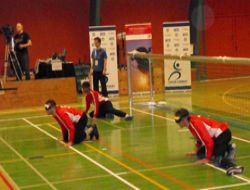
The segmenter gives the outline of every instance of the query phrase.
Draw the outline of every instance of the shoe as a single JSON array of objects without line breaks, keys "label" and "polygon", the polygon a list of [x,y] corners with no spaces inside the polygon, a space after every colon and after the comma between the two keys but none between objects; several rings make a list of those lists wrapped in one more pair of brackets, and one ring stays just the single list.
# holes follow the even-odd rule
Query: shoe
[{"label": "shoe", "polygon": [[244,167],[242,166],[234,166],[236,167],[231,167],[228,169],[227,169],[226,173],[228,176],[232,176],[238,174],[242,174],[244,171]]},{"label": "shoe", "polygon": [[230,147],[227,157],[227,158],[231,160],[235,160],[236,150],[236,144],[234,143],[229,145]]},{"label": "shoe", "polygon": [[124,119],[126,120],[124,121],[129,121],[133,120],[133,116],[128,115],[127,116],[126,115]]},{"label": "shoe", "polygon": [[93,139],[94,136],[97,141],[99,138],[99,132],[97,127],[95,124],[92,126],[93,130],[90,134],[90,140],[94,140]]}]

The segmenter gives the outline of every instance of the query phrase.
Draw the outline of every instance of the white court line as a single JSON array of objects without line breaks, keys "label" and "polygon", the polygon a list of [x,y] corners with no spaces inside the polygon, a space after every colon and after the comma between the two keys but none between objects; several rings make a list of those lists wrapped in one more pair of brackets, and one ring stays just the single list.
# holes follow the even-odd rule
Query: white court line
[{"label": "white court line", "polygon": [[[14,118],[4,119],[0,119],[0,122],[11,121],[21,120],[24,118],[22,117],[18,118]],[[49,115],[38,115],[40,116],[36,116],[24,117],[28,119],[37,118],[48,117],[52,117]]]},{"label": "white court line", "polygon": [[[138,109],[132,108],[134,110],[138,112],[139,112],[149,115],[157,117],[163,119],[170,121],[175,122],[174,119],[169,118],[155,114],[154,114],[147,112],[139,110]],[[248,183],[249,184],[250,184],[250,180],[248,178],[238,175],[236,175],[232,176]],[[220,168],[213,166],[215,165],[209,164],[205,164],[215,169],[224,172],[222,173],[226,173],[226,171]],[[238,140],[241,141],[245,142],[250,144],[250,140],[249,142],[248,140],[233,136],[232,136],[233,138]]]},{"label": "white court line", "polygon": [[47,185],[51,187],[51,189],[56,190],[58,189],[42,175],[32,164],[29,163],[31,162],[29,162],[16,150],[6,141],[1,137],[0,136],[0,140],[9,148],[21,159],[37,174]]},{"label": "white court line", "polygon": [[[140,190],[141,189],[137,187],[131,183],[119,176],[115,173],[109,169],[97,162],[88,156],[83,153],[79,151],[75,148],[71,146],[68,148],[70,149],[78,154],[89,161],[102,169],[111,175],[125,184],[133,189],[138,190]],[[25,118],[23,118],[24,121],[30,125],[43,133],[48,136],[57,141],[57,138],[46,131],[42,129]]]},{"label": "white court line", "polygon": [[[20,126],[8,127],[0,127],[0,131],[9,130],[21,128],[27,128],[30,126],[24,125],[18,125]],[[36,124],[39,126],[45,125],[43,124]]]},{"label": "white court line", "polygon": [[212,190],[223,189],[232,187],[236,187],[249,185],[249,183],[238,183],[236,184],[226,185],[214,187],[211,187],[199,189],[200,190]]},{"label": "white court line", "polygon": [[[96,175],[98,176],[87,177],[79,178],[75,178],[67,180],[55,181],[51,183],[55,184],[58,184],[70,182],[81,181],[92,179],[98,179],[108,177],[111,175]],[[195,163],[189,163],[185,164],[182,164],[167,166],[156,167],[156,169],[167,169],[179,167],[186,167],[195,165]],[[43,184],[37,184],[25,186],[21,186],[22,189],[28,189],[28,188],[44,186],[45,184],[41,183]],[[119,173],[115,173],[120,176],[124,175],[128,175],[132,173],[133,172],[117,172]],[[137,171],[141,172],[152,171],[150,170],[152,169],[141,169]]]}]

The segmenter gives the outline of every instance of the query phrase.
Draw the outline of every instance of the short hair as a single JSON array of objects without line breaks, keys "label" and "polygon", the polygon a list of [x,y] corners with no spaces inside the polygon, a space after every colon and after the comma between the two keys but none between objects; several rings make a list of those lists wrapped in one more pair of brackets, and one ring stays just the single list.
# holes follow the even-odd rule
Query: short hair
[{"label": "short hair", "polygon": [[50,99],[48,100],[47,100],[44,106],[45,106],[45,110],[48,110],[56,106],[56,102],[54,100]]},{"label": "short hair", "polygon": [[90,88],[90,83],[87,81],[86,81],[82,83],[82,88]]},{"label": "short hair", "polygon": [[101,38],[100,37],[96,37],[95,36],[94,41],[99,41],[97,42],[101,43]]},{"label": "short hair", "polygon": [[175,112],[175,121],[176,123],[180,123],[182,120],[182,119],[186,118],[189,119],[189,111],[187,109],[183,108],[180,109]]}]

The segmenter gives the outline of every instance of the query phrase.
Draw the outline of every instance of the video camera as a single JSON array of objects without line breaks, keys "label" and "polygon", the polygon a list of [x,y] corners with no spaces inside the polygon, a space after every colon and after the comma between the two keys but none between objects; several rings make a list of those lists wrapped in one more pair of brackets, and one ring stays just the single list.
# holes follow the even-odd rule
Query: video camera
[{"label": "video camera", "polygon": [[3,34],[8,44],[9,42],[10,44],[13,35],[14,33],[14,29],[11,25],[7,24],[8,25],[5,25],[1,27],[0,28],[0,34]]}]

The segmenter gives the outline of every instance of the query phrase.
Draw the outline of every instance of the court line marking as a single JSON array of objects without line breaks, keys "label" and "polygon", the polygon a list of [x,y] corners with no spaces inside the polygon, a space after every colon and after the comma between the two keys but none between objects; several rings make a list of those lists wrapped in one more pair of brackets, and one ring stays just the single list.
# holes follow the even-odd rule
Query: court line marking
[{"label": "court line marking", "polygon": [[[127,165],[121,161],[100,150],[89,144],[84,143],[84,145],[93,150],[97,152],[107,158],[114,162],[130,171],[135,174],[143,178],[154,185],[161,189],[168,190],[168,188],[167,188],[156,181],[148,177],[141,173],[137,170]],[[50,124],[49,126],[50,126],[57,131],[60,132],[59,128]]]},{"label": "court line marking", "polygon": [[[104,175],[100,175],[89,177],[75,178],[67,180],[55,181],[51,183],[56,184],[66,183],[69,182],[82,181],[90,179],[98,179],[108,177],[110,177],[110,175],[106,175],[108,174]],[[182,164],[166,166],[158,167],[159,169],[163,169],[179,167],[186,167],[191,166],[196,164],[192,163],[188,163],[186,164]],[[24,186],[21,186],[22,189],[28,189],[28,188],[44,186],[46,184],[42,183],[41,184],[37,184]],[[133,172],[117,172],[119,173],[115,173],[120,176],[127,175],[131,174]],[[152,171],[148,169],[142,169],[137,171],[143,172]]]},{"label": "court line marking", "polygon": [[[41,159],[52,158],[65,156],[76,155],[76,153],[60,153],[58,154],[54,154],[42,155],[42,158],[37,158],[37,159]],[[0,160],[0,164],[5,164],[19,162],[23,160],[19,159],[10,159],[8,160]],[[24,157],[26,158],[24,159],[31,160],[36,158],[32,158],[34,157],[39,157],[40,155],[37,156]]]},{"label": "court line marking", "polygon": [[8,186],[10,189],[13,188],[13,190],[20,190],[20,188],[9,175],[4,168],[0,165],[0,175],[2,179],[3,181],[4,179],[4,182],[9,184]]},{"label": "court line marking", "polygon": [[10,190],[14,190],[14,187],[12,185],[4,175],[3,172],[0,171],[0,179],[2,179],[2,180],[6,187],[7,186]]},{"label": "court line marking", "polygon": [[52,184],[52,183],[48,181],[48,179],[43,176],[32,164],[28,161],[13,147],[6,141],[1,137],[0,136],[0,140],[9,148],[20,158],[36,173],[50,188],[51,186],[51,189],[56,190],[58,189]]},{"label": "court line marking", "polygon": [[[111,175],[99,175],[97,176],[87,177],[79,178],[75,178],[67,180],[55,181],[51,183],[56,184],[66,183],[69,182],[82,181],[90,179],[98,179],[108,177]],[[194,163],[188,163],[184,164],[180,164],[167,166],[156,167],[159,169],[166,169],[180,167],[187,167],[197,165]],[[47,184],[42,183],[41,184],[37,184],[24,186],[21,186],[22,189],[27,189],[35,187],[38,187],[46,185]],[[122,176],[123,175],[127,175],[132,173],[130,172],[119,172],[115,174]],[[141,169],[137,171],[144,172],[150,171],[152,170],[146,169]],[[203,188],[199,190],[204,190],[208,188]],[[222,186],[217,186],[217,189],[219,187],[224,187]],[[211,188],[216,188],[216,187],[208,187]],[[249,183],[244,182],[247,184]]]},{"label": "court line marking", "polygon": [[[83,153],[79,151],[75,148],[71,146],[68,148],[70,149],[78,154],[82,157],[89,161],[95,165],[99,167],[117,179],[133,189],[138,190],[140,190],[141,189],[137,187],[131,183],[126,180],[122,178],[112,171],[99,163]],[[37,126],[28,120],[29,119],[23,118],[23,120],[31,126],[35,128],[46,135],[57,141],[57,138],[51,134]]]},{"label": "court line marking", "polygon": [[113,157],[108,154],[107,154],[102,151],[101,151],[93,146],[92,146],[88,144],[83,144],[86,146],[94,150],[100,154],[111,160],[121,166],[125,168],[135,174],[143,178],[157,187],[164,190],[168,190],[168,188],[167,188],[161,184],[154,180],[146,176],[137,170],[132,168],[132,167],[129,166],[124,163]]},{"label": "court line marking", "polygon": [[[242,108],[238,106],[235,106],[235,105],[231,103],[226,99],[227,95],[228,94],[233,90],[238,88],[241,86],[236,86],[238,87],[233,87],[225,91],[224,92],[222,96],[222,101],[227,105],[230,107],[231,107],[237,110],[242,111],[242,110],[248,113],[241,112],[241,114],[246,115],[244,116],[248,116],[249,110]],[[243,85],[243,87],[245,86],[247,85]]]},{"label": "court line marking", "polygon": [[[163,119],[174,122],[174,119],[172,119],[162,116],[155,114],[154,114],[147,112],[143,111],[133,108],[132,109],[134,110],[138,112],[139,112],[149,115],[157,117]],[[233,177],[237,178],[250,184],[250,179],[248,179],[248,178],[244,176],[245,177],[238,175],[233,175]],[[220,168],[214,166],[214,165],[207,163],[209,164],[204,164],[207,165],[215,169],[224,172],[222,173],[226,173],[226,171]],[[239,137],[232,136],[233,138],[238,140],[241,141],[245,142],[250,143],[250,141],[243,139]]]},{"label": "court line marking", "polygon": [[232,187],[236,187],[249,185],[249,183],[245,182],[243,183],[239,183],[228,185],[219,186],[215,187],[211,187],[199,189],[200,190],[210,190],[223,189]]},{"label": "court line marking", "polygon": [[[138,110],[134,108],[131,108],[138,112],[144,113],[145,114],[152,115],[156,117],[171,121],[174,121],[169,118],[164,117],[159,115],[153,114],[139,110]],[[14,118],[10,119],[4,119],[0,120],[1,121],[10,121],[17,120],[21,120],[24,118]],[[42,116],[37,116],[25,117],[28,118],[37,118],[46,117],[50,117],[47,115],[40,115]],[[249,140],[239,138],[239,139],[238,138],[238,137],[235,138],[236,137],[232,137],[236,139],[239,140],[249,143],[250,143],[250,141],[247,141]]]},{"label": "court line marking", "polygon": [[[4,119],[0,119],[0,122],[11,121],[22,120],[23,118],[24,117],[20,117],[18,118],[10,118],[6,119],[8,118]],[[50,117],[50,115],[37,115],[39,116],[34,116],[26,117],[24,118],[30,119],[37,118]]]},{"label": "court line marking", "polygon": [[99,143],[99,144],[103,145],[107,147],[118,154],[124,157],[129,159],[130,160],[139,164],[144,167],[149,169],[159,175],[166,178],[171,181],[174,182],[179,185],[188,189],[194,189],[194,187],[190,186],[190,185],[167,173],[156,168],[150,164],[149,164],[138,158],[133,156],[126,152],[124,152],[121,150],[115,147],[110,144],[104,142],[100,140]]}]

